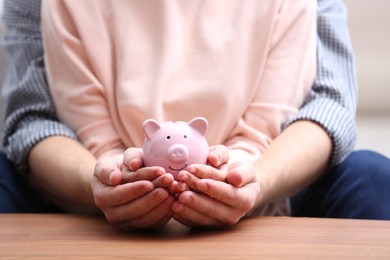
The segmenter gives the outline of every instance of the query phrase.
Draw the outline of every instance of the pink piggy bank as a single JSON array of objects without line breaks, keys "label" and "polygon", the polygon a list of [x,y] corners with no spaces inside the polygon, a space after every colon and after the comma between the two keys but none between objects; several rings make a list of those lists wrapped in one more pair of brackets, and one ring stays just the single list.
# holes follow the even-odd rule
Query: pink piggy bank
[{"label": "pink piggy bank", "polygon": [[204,135],[208,127],[208,123],[206,119],[201,117],[197,117],[188,122],[176,121],[178,122],[158,122],[152,119],[146,120],[143,124],[143,130],[145,137],[143,148],[143,161],[145,166],[160,166],[164,168],[166,172],[171,173],[177,180],[177,174],[191,164],[206,164],[209,151],[207,142]]}]

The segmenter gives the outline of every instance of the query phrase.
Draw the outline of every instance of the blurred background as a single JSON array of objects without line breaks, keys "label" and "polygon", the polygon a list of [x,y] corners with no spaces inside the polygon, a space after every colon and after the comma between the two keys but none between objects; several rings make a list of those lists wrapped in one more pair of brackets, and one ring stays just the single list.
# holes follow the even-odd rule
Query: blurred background
[{"label": "blurred background", "polygon": [[357,149],[370,149],[379,151],[390,157],[390,27],[390,0],[373,0],[369,1],[359,0],[343,0],[349,12],[349,24],[352,41],[355,51],[357,72],[359,88],[359,92],[357,118],[358,132]]},{"label": "blurred background", "polygon": [[[349,12],[349,24],[352,41],[355,51],[357,72],[359,87],[359,93],[357,117],[358,137],[356,149],[368,149],[378,151],[390,157],[390,27],[390,0],[373,0],[369,1],[361,0],[343,0]],[[6,69],[6,60],[3,50],[0,49],[0,83],[3,82]],[[3,101],[0,102],[0,115],[2,116]],[[3,0],[0,0],[0,14],[2,10]],[[0,35],[3,31],[3,27],[0,23]]]}]

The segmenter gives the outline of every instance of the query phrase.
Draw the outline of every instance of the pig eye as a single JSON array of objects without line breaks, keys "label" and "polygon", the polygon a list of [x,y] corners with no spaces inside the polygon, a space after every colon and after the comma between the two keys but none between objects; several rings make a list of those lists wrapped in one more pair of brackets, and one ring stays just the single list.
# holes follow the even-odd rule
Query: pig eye
[{"label": "pig eye", "polygon": [[184,135],[184,138],[187,138],[187,135]]},{"label": "pig eye", "polygon": [[165,138],[169,139],[172,137],[168,136]]}]

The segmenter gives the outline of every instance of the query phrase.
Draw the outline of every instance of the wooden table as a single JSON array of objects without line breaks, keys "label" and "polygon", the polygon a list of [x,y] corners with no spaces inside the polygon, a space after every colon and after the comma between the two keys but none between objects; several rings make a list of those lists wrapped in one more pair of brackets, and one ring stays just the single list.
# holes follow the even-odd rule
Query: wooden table
[{"label": "wooden table", "polygon": [[163,230],[144,232],[124,232],[112,226],[100,217],[60,214],[2,214],[0,218],[0,259],[13,258],[31,258],[42,259],[53,258],[102,259],[115,258],[140,259],[280,259],[390,259],[390,221],[381,221],[303,218],[277,217],[262,217],[243,220],[234,227],[224,230],[205,231],[191,230],[175,222],[170,222]]}]

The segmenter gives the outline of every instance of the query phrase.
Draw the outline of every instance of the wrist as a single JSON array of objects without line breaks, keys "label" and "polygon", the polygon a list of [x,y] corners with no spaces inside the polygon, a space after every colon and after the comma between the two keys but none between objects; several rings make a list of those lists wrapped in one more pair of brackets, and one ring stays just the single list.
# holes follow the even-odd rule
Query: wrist
[{"label": "wrist", "polygon": [[259,181],[261,195],[259,199],[259,204],[263,205],[287,198],[312,183],[322,175],[327,170],[332,149],[332,143],[330,138],[324,129],[316,123],[309,121],[298,121],[290,126],[279,136],[272,142],[270,146],[256,162],[255,167]]}]

